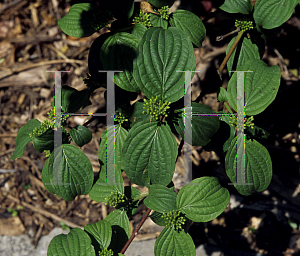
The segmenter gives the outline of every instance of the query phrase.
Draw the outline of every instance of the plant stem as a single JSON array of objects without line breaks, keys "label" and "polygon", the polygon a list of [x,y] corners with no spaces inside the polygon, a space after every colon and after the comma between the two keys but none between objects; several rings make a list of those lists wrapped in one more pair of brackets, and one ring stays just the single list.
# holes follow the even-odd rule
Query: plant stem
[{"label": "plant stem", "polygon": [[232,114],[233,114],[233,113],[229,106],[225,101],[224,104],[224,105],[228,111]]},{"label": "plant stem", "polygon": [[235,40],[228,53],[224,59],[221,65],[217,71],[219,75],[221,80],[222,80],[222,75],[221,75],[224,68],[233,52],[240,40],[241,39],[244,32],[245,31],[240,31],[237,36]]},{"label": "plant stem", "polygon": [[123,248],[120,253],[123,254],[124,254],[127,249],[131,243],[132,241],[138,233],[138,232],[148,216],[150,214],[151,210],[149,207],[148,209],[140,222],[137,227],[133,232],[130,238],[127,242]]},{"label": "plant stem", "polygon": [[134,202],[149,195],[148,191],[147,193],[143,193],[140,195],[134,198],[133,201]]}]

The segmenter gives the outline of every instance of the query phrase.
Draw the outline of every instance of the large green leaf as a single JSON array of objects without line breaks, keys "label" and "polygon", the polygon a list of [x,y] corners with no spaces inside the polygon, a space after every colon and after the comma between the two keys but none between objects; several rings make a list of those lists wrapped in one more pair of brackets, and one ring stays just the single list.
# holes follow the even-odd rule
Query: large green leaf
[{"label": "large green leaf", "polygon": [[[192,132],[192,146],[204,146],[210,142],[212,137],[218,130],[220,125],[220,121],[218,116],[198,116],[198,114],[216,114],[210,107],[200,103],[192,102],[192,111],[190,107],[186,107],[186,118],[191,118],[190,113],[192,112],[193,115],[191,120],[192,124],[191,130]],[[190,128],[185,130],[184,119],[184,109],[181,109],[181,118],[177,121],[173,123],[178,133],[184,138],[186,132],[186,136],[191,137]]]},{"label": "large green leaf", "polygon": [[[42,173],[42,180],[46,188],[50,192],[56,191],[55,192],[57,195],[68,201],[74,200],[77,195],[81,195],[89,193],[92,187],[94,176],[92,166],[88,158],[80,149],[73,145],[67,144],[63,144],[61,147],[55,148],[50,156],[49,161],[47,167],[45,163]],[[62,165],[62,174],[55,173],[56,169],[54,171],[54,153],[59,150],[61,150],[62,157],[61,162],[58,158],[58,154],[55,160]],[[55,182],[55,177],[60,177],[60,175],[62,179]],[[45,185],[45,183],[53,183],[49,185]]]},{"label": "large green leaf", "polygon": [[92,241],[92,243],[96,248],[99,247],[100,247],[102,251],[104,248],[108,248],[110,244],[112,235],[112,229],[110,223],[105,220],[101,220],[96,223],[92,223],[88,224],[84,227],[84,230],[89,234]]},{"label": "large green leaf", "polygon": [[[61,97],[61,111],[67,113],[74,113],[82,109],[88,105],[92,104],[91,103],[89,99],[90,95],[91,92],[89,90],[85,89],[81,91],[78,91],[77,89],[64,85],[66,86],[62,86]],[[55,98],[53,98],[52,106],[54,107],[55,105]]]},{"label": "large green leaf", "polygon": [[133,64],[134,66],[134,78],[143,93],[149,98],[158,96],[158,100],[174,102],[178,100],[184,96],[185,73],[181,71],[191,71],[195,70],[196,64],[193,47],[191,41],[182,30],[174,27],[170,27],[166,29],[155,27],[157,28],[151,28],[146,31],[138,47],[138,55]]},{"label": "large green leaf", "polygon": [[[234,185],[240,194],[245,195],[250,195],[256,191],[260,192],[266,189],[269,185],[271,181],[272,175],[272,162],[269,154],[267,149],[262,145],[255,140],[246,140],[245,142],[245,183],[252,183],[255,185]],[[237,147],[242,146],[237,144],[237,140],[238,142],[240,134],[233,140],[229,149],[226,155],[225,160],[226,172],[232,183],[237,183],[237,156],[236,158],[237,151]],[[244,139],[241,139],[241,143],[244,143]]]},{"label": "large green leaf", "polygon": [[198,16],[191,12],[186,10],[178,10],[174,12],[173,12],[170,17],[170,22],[171,26],[176,27],[182,30],[187,34],[190,39],[192,43],[198,47],[201,47],[204,40],[206,36],[206,30],[204,25],[200,18]]},{"label": "large green leaf", "polygon": [[105,219],[112,227],[112,238],[111,243],[108,249],[112,249],[115,252],[121,251],[124,246],[128,240],[130,236],[130,224],[126,211],[122,211],[117,209],[109,214]]},{"label": "large green leaf", "polygon": [[266,29],[271,29],[280,26],[290,18],[292,14],[294,9],[298,3],[298,0],[257,0],[255,5],[254,12],[254,19],[257,25],[262,27]]},{"label": "large green leaf", "polygon": [[163,230],[158,237],[155,242],[154,251],[155,256],[194,256],[196,255],[195,246],[194,242],[190,235],[183,230],[179,231],[179,232],[174,230],[174,228],[164,228]]},{"label": "large green leaf", "polygon": [[150,20],[150,21],[153,27],[161,27],[165,29],[167,29],[169,23],[167,23],[169,22],[162,17],[151,13],[149,14]]},{"label": "large green leaf", "polygon": [[20,157],[23,156],[25,149],[26,146],[32,139],[29,135],[34,129],[39,127],[41,124],[41,122],[36,119],[31,119],[33,120],[29,120],[28,123],[21,127],[17,135],[16,140],[16,148],[11,158],[11,159],[15,159]]},{"label": "large green leaf", "polygon": [[251,2],[251,0],[225,0],[225,1],[219,8],[229,13],[236,13],[249,14],[252,12],[253,6]]},{"label": "large green leaf", "polygon": [[176,210],[176,202],[177,194],[173,191],[166,187],[161,185],[155,184],[156,185],[151,185],[149,190],[149,194],[145,200],[144,199],[144,204],[149,208],[158,212],[162,213],[167,212],[165,213],[170,212],[174,210]]},{"label": "large green leaf", "polygon": [[120,169],[115,169],[115,183],[119,185],[109,185],[108,186],[107,181],[106,164],[105,167],[101,169],[100,174],[98,179],[93,186],[90,192],[89,193],[90,198],[95,201],[100,202],[104,202],[108,201],[105,198],[111,195],[111,192],[115,192],[116,191],[123,195],[124,191],[124,190],[122,174]]},{"label": "large green leaf", "polygon": [[135,59],[137,55],[137,47],[140,41],[135,35],[124,32],[119,32],[107,38],[101,48],[100,54],[100,58],[102,63],[105,70],[113,70],[124,71],[122,72],[116,72],[115,77],[115,83],[121,88],[128,91],[135,92],[139,90],[139,88],[133,78],[133,59]]},{"label": "large green leaf", "polygon": [[[281,72],[279,66],[268,67],[266,63],[261,60],[250,60],[242,65],[239,70],[248,71],[254,71],[252,72],[244,72],[244,83],[245,97],[244,101],[245,109],[245,114],[249,116],[258,114],[265,110],[272,102],[275,98],[279,88],[280,84]],[[231,107],[237,112],[237,73],[235,72],[231,78],[228,85],[228,101]]]},{"label": "large green leaf", "polygon": [[125,141],[123,148],[122,162],[124,170],[131,181],[132,182],[138,185],[143,185],[143,179],[149,177],[152,183],[155,184],[168,185],[172,179],[175,168],[175,164],[177,153],[177,144],[169,126],[165,123],[142,121],[144,122],[137,123],[130,131]]},{"label": "large green leaf", "polygon": [[54,148],[54,130],[53,130],[50,128],[42,134],[33,138],[33,145],[35,149],[36,150],[41,153],[45,150],[50,150],[51,152]]},{"label": "large green leaf", "polygon": [[[246,62],[253,59],[260,59],[259,49],[257,45],[256,44],[252,42],[252,40],[245,37],[243,37],[240,41],[236,48],[234,50],[232,54],[227,63],[227,65],[228,71],[237,70]],[[229,43],[226,50],[226,55],[227,55],[236,38],[235,36]],[[232,72],[229,72],[230,77],[232,74]]]},{"label": "large green leaf", "polygon": [[51,241],[48,247],[47,255],[50,256],[71,256],[69,255],[76,256],[96,256],[95,251],[91,244],[91,240],[87,233],[86,233],[82,230],[79,228],[73,228],[67,235],[61,234],[54,237]]},{"label": "large green leaf", "polygon": [[230,195],[227,189],[221,186],[217,178],[215,177],[201,177],[194,180],[180,190],[178,194],[176,203],[177,209],[186,214],[187,218],[193,221],[198,222],[207,222],[212,220],[218,216],[224,211],[228,204],[230,199]]},{"label": "large green leaf", "polygon": [[125,129],[119,124],[114,126],[115,127],[111,126],[108,128],[108,134],[106,129],[103,133],[102,132],[98,153],[98,157],[100,161],[101,165],[106,165],[107,143],[107,138],[114,138],[115,146],[115,152],[114,150],[115,156],[115,168],[121,170],[122,166],[122,162],[121,164],[122,158],[122,151],[123,145],[127,136],[128,136],[128,131]]},{"label": "large green leaf", "polygon": [[147,29],[147,27],[139,23],[136,23],[134,26],[134,27],[131,32],[131,34],[132,34],[139,38],[140,39],[142,38]]},{"label": "large green leaf", "polygon": [[70,135],[71,137],[78,146],[81,147],[84,145],[89,143],[92,139],[92,134],[90,130],[86,127],[79,125],[79,126],[70,130]]},{"label": "large green leaf", "polygon": [[107,12],[100,9],[95,5],[88,3],[79,3],[71,6],[71,7],[67,15],[60,19],[59,18],[58,24],[59,26],[65,34],[75,37],[86,37],[90,36],[108,23],[108,21],[112,19],[112,16],[107,13]]}]

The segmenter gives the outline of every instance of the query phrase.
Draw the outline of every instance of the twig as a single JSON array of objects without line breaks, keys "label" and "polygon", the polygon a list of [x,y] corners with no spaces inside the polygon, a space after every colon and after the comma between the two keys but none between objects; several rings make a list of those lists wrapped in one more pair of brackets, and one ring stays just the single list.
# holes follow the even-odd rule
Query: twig
[{"label": "twig", "polygon": [[12,2],[7,4],[3,4],[1,8],[0,9],[0,14],[6,10],[7,9],[13,6],[14,5],[15,5],[23,1],[24,0],[16,0]]},{"label": "twig", "polygon": [[10,195],[7,195],[7,198],[17,203],[22,205],[27,208],[35,212],[39,213],[44,216],[52,219],[58,222],[62,221],[63,222],[68,226],[72,228],[76,228],[77,227],[82,229],[84,228],[74,223],[60,217],[54,214],[42,209],[36,207],[28,203],[21,201],[14,197]]},{"label": "twig", "polygon": [[10,68],[10,74],[5,74],[4,76],[0,77],[0,80],[4,78],[8,77],[16,73],[19,73],[26,70],[34,68],[39,66],[55,64],[72,63],[76,63],[82,65],[86,65],[88,64],[84,61],[72,59],[67,59],[69,60],[55,60],[45,61],[29,65],[25,67],[19,68],[18,69]]},{"label": "twig", "polygon": [[132,241],[138,233],[138,232],[148,216],[150,214],[151,210],[149,207],[148,209],[140,222],[137,227],[133,232],[130,238],[127,242],[123,248],[120,253],[123,254],[124,254],[127,249],[131,243]]},{"label": "twig", "polygon": [[[65,60],[67,61],[70,59],[67,57],[60,51],[51,45],[45,45],[46,47],[54,51]],[[79,66],[77,64],[73,63],[71,63],[75,68],[79,68]]]},{"label": "twig", "polygon": [[219,75],[221,80],[222,80],[222,72],[224,68],[232,54],[236,47],[242,37],[244,33],[244,31],[240,31],[237,36],[228,53],[224,59],[221,65],[217,71]]},{"label": "twig", "polygon": [[216,41],[221,41],[222,40],[230,35],[231,35],[240,31],[240,28],[237,28],[237,29],[226,34],[221,36],[218,36],[216,39]]},{"label": "twig", "polygon": [[61,37],[57,35],[55,36],[50,36],[40,35],[38,36],[29,36],[21,38],[8,38],[8,41],[13,44],[15,44],[19,46],[33,44],[49,42],[58,41],[63,39]]},{"label": "twig", "polygon": [[0,157],[15,151],[15,148],[10,148],[12,149],[9,149],[4,152],[0,153]]}]

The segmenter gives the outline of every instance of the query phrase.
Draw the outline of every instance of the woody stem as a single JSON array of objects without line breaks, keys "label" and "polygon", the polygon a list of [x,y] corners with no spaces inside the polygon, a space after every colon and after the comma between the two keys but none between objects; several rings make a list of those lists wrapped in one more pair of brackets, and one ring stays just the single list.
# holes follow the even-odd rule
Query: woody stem
[{"label": "woody stem", "polygon": [[243,35],[244,31],[240,31],[237,36],[235,40],[228,53],[224,59],[222,63],[217,71],[220,77],[220,79],[222,79],[222,75],[221,75],[224,68],[227,63],[233,52]]}]

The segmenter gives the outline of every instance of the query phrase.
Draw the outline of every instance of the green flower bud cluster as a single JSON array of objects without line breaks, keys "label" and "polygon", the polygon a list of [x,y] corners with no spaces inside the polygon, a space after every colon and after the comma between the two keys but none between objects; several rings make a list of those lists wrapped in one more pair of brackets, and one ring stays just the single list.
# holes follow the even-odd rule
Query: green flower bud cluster
[{"label": "green flower bud cluster", "polygon": [[35,128],[29,135],[32,139],[33,138],[41,135],[49,129],[53,129],[55,125],[52,121],[46,120],[40,125],[40,126]]},{"label": "green flower bud cluster", "polygon": [[144,13],[141,9],[139,15],[140,16],[134,17],[133,22],[134,23],[139,23],[145,26],[149,27],[153,26],[152,25],[149,18],[149,14],[148,13]]},{"label": "green flower bud cluster", "polygon": [[169,18],[169,7],[167,6],[163,6],[160,10],[160,14],[163,19],[168,20]]},{"label": "green flower bud cluster", "polygon": [[235,21],[235,25],[238,29],[239,27],[241,31],[245,31],[253,29],[253,22],[248,20],[237,20]]},{"label": "green flower bud cluster", "polygon": [[182,225],[184,225],[186,220],[185,217],[181,216],[180,217],[181,213],[182,212],[175,210],[172,211],[167,213],[163,213],[162,216],[162,218],[164,218],[166,223],[166,227],[170,229],[173,225],[175,229],[175,230],[182,229]]},{"label": "green flower bud cluster", "polygon": [[[41,135],[49,129],[54,129],[55,125],[55,108],[53,108],[47,113],[50,120],[45,120],[40,126],[35,128],[29,135],[32,138],[36,137]],[[69,116],[70,115],[62,115],[61,118],[61,122],[64,123]],[[61,125],[62,131],[66,132],[66,131],[63,126],[64,125]],[[47,155],[47,152],[46,153]]]},{"label": "green flower bud cluster", "polygon": [[167,111],[170,107],[169,106],[171,102],[164,102],[163,104],[161,99],[158,103],[157,101],[158,97],[156,95],[155,99],[153,96],[149,101],[149,103],[145,98],[144,101],[145,103],[143,107],[146,110],[141,113],[145,114],[149,114],[151,117],[151,121],[154,117],[158,121],[160,116],[164,116],[166,117],[168,116]]},{"label": "green flower bud cluster", "polygon": [[[253,129],[254,125],[253,120],[254,122],[254,117],[252,116],[248,117],[250,118],[245,118],[244,121],[244,128],[249,127]],[[235,116],[231,116],[230,119],[229,123],[233,126],[237,126],[238,125],[237,122],[237,117]],[[238,127],[238,129],[240,129],[243,127]]]},{"label": "green flower bud cluster", "polygon": [[120,112],[116,112],[114,120],[117,121],[120,125],[124,124],[122,123],[128,121],[128,119],[124,116],[126,115],[124,115]]},{"label": "green flower bud cluster", "polygon": [[99,251],[99,256],[113,256],[113,252],[112,249],[108,250],[109,249],[105,248],[101,251]]},{"label": "green flower bud cluster", "polygon": [[[53,108],[50,110],[51,111],[47,113],[50,120],[54,123],[55,123],[55,108]],[[62,123],[65,122],[70,115],[61,115],[61,121]]]},{"label": "green flower bud cluster", "polygon": [[45,154],[46,152],[46,157],[50,157],[51,153],[51,151],[49,150],[44,150]]},{"label": "green flower bud cluster", "polygon": [[109,196],[105,198],[106,201],[105,205],[109,205],[108,204],[114,207],[115,207],[120,203],[124,203],[125,201],[125,195],[120,193],[117,191],[112,191],[110,196],[109,194]]}]

